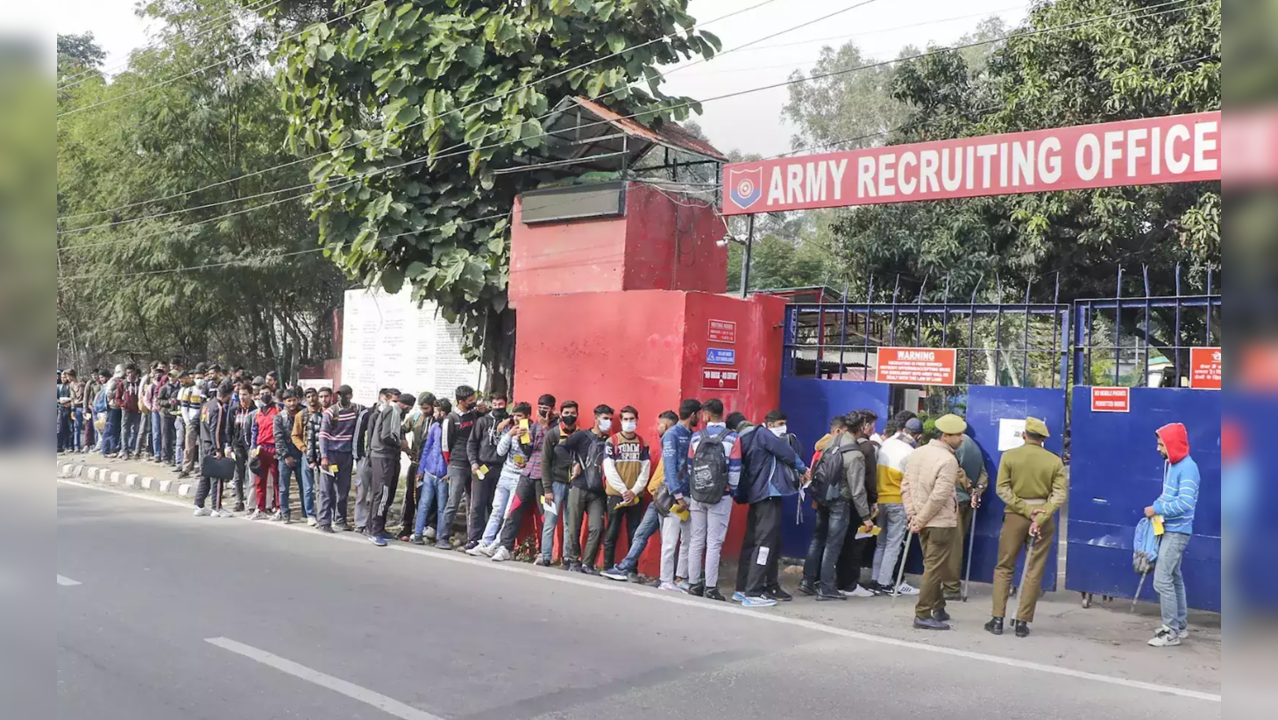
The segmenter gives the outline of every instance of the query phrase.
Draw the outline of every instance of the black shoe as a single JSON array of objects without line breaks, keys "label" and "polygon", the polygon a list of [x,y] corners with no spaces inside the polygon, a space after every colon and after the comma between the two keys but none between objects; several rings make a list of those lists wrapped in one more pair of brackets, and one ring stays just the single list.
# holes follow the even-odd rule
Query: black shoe
[{"label": "black shoe", "polygon": [[780,602],[787,602],[793,600],[793,596],[788,593],[778,586],[768,589],[765,594],[767,597]]},{"label": "black shoe", "polygon": [[564,571],[569,572],[578,572],[580,565],[574,562],[570,563],[565,561],[561,566]]},{"label": "black shoe", "polygon": [[837,590],[830,591],[823,588],[818,588],[816,594],[817,601],[847,601],[847,595],[841,591]]},{"label": "black shoe", "polygon": [[642,579],[640,575],[636,572],[630,572],[627,577],[628,582],[633,583],[641,583]]},{"label": "black shoe", "polygon": [[938,631],[946,631],[950,630],[950,626],[933,618],[924,618],[914,617],[913,626],[916,629]]},{"label": "black shoe", "polygon": [[343,523],[336,526],[335,530],[342,532],[352,532],[352,526],[347,523]]},{"label": "black shoe", "polygon": [[334,534],[334,531],[330,525],[318,525],[317,530],[322,533],[329,534]]},{"label": "black shoe", "polygon": [[599,572],[592,566],[586,564],[576,565],[574,569],[577,573],[593,576],[598,576]]},{"label": "black shoe", "polygon": [[423,546],[427,543],[422,536],[418,535],[411,535],[409,542],[414,545]]},{"label": "black shoe", "polygon": [[996,636],[1001,636],[1004,632],[1004,618],[1000,617],[992,617],[984,626],[985,630]]},{"label": "black shoe", "polygon": [[234,507],[234,512],[245,512],[245,504],[241,502],[242,503],[236,503]]},{"label": "black shoe", "polygon": [[1019,638],[1024,638],[1030,635],[1029,623],[1022,621],[1014,621],[1015,636]]},{"label": "black shoe", "polygon": [[704,583],[698,583],[691,586],[688,592],[691,595],[699,597],[704,597],[706,589]]},{"label": "black shoe", "polygon": [[875,581],[865,585],[866,589],[872,592],[876,596],[883,596],[891,594],[891,589]]},{"label": "black shoe", "polygon": [[354,528],[354,532],[361,534],[365,534],[366,528],[361,526],[358,526]]},{"label": "black shoe", "polygon": [[933,611],[932,616],[935,619],[943,623],[948,623],[951,618],[950,614],[943,608]]},{"label": "black shoe", "polygon": [[723,602],[727,600],[716,587],[712,587],[705,590],[703,598],[716,601]]},{"label": "black shoe", "polygon": [[798,588],[798,592],[806,596],[813,596],[818,595],[818,590],[811,582],[805,579],[800,582]]}]

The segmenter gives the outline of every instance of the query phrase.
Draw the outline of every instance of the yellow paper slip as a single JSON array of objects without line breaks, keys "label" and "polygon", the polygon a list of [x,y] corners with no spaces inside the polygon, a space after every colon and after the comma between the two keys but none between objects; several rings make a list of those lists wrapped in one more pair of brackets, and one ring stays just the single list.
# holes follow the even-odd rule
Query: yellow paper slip
[{"label": "yellow paper slip", "polygon": [[1152,519],[1152,525],[1155,536],[1161,536],[1165,533],[1164,526],[1164,518],[1160,515],[1155,515]]}]

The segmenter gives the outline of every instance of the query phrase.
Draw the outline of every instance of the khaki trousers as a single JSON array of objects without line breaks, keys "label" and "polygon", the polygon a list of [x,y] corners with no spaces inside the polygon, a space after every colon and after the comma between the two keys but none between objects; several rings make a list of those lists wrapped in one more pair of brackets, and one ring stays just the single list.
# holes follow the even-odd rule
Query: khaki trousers
[{"label": "khaki trousers", "polygon": [[[993,595],[993,617],[1004,617],[1009,593],[1019,554],[1028,541],[1031,519],[1019,514],[1007,513],[1004,518],[999,540],[998,561],[994,574]],[[1033,622],[1037,602],[1041,592],[1043,575],[1052,544],[1055,540],[1055,515],[1041,525],[1041,539],[1036,542],[1027,560],[1028,566],[1024,586],[1019,588],[1019,595],[1017,619],[1024,622]]]},{"label": "khaki trousers", "polygon": [[957,528],[925,528],[919,537],[923,551],[924,573],[916,606],[916,617],[925,619],[931,616],[934,611],[944,609],[946,604],[942,592],[942,584],[949,579],[950,558],[953,541]]},{"label": "khaki trousers", "polygon": [[958,504],[959,524],[952,538],[951,550],[949,558],[948,579],[943,582],[942,587],[944,594],[958,594],[960,590],[966,549],[972,514],[971,502]]}]

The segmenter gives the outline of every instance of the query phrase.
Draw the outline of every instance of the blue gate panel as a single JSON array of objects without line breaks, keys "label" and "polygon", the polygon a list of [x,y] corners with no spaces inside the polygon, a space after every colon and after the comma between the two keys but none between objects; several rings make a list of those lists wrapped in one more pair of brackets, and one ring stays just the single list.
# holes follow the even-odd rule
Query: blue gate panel
[{"label": "blue gate panel", "polygon": [[1265,531],[1269,505],[1269,489],[1278,487],[1278,464],[1271,462],[1272,452],[1267,443],[1272,419],[1278,415],[1278,393],[1250,391],[1243,393],[1227,390],[1223,394],[1222,420],[1232,422],[1241,435],[1238,451],[1231,461],[1222,463],[1221,491],[1222,519],[1229,519],[1232,557],[1222,565],[1222,579],[1227,579],[1235,607],[1241,605],[1241,609],[1263,608],[1272,613],[1278,609],[1278,573],[1272,571],[1274,557],[1278,557],[1278,535]]},{"label": "blue gate panel", "polygon": [[[1161,493],[1164,463],[1156,448],[1155,429],[1170,422],[1181,422],[1188,428],[1191,454],[1200,469],[1201,481],[1192,539],[1185,554],[1184,567],[1189,604],[1192,608],[1219,611],[1221,602],[1221,561],[1220,442],[1221,392],[1170,388],[1130,388],[1130,413],[1091,412],[1089,387],[1075,386],[1072,408],[1071,477],[1066,585],[1068,590],[1132,598],[1140,578],[1132,571],[1132,544],[1134,529],[1144,511]],[[1141,598],[1155,600],[1149,579]]]},{"label": "blue gate panel", "polygon": [[[979,582],[992,582],[994,569],[997,563],[998,545],[1005,506],[994,490],[1001,454],[998,450],[998,432],[1001,419],[1023,419],[1031,416],[1044,420],[1051,434],[1044,446],[1058,455],[1062,453],[1065,422],[1065,393],[1062,389],[983,386],[969,386],[969,395],[966,416],[969,434],[982,450],[989,479],[989,487],[976,514],[975,531],[976,535],[972,553],[972,579]],[[1043,577],[1044,590],[1054,591],[1057,585],[1058,541],[1053,537],[1048,564]],[[1014,583],[1018,581],[1025,557],[1023,552],[1014,577]],[[910,572],[922,572],[921,558],[918,563],[910,562]]]},{"label": "blue gate panel", "polygon": [[[788,377],[782,376],[780,398],[781,410],[786,413],[788,429],[798,438],[804,450],[804,460],[808,463],[815,451],[815,443],[829,431],[829,421],[833,416],[860,409],[870,409],[879,416],[878,429],[882,429],[887,421],[890,386],[881,383]],[[803,558],[806,554],[814,526],[814,511],[807,504],[799,512],[797,498],[790,498],[785,503],[782,520],[782,553],[784,557]]]}]

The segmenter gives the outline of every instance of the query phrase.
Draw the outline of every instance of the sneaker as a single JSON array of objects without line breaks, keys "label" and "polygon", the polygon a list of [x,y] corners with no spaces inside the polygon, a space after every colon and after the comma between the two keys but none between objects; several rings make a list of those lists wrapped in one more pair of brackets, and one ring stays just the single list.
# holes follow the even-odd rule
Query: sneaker
[{"label": "sneaker", "polygon": [[592,576],[598,576],[600,573],[592,565],[582,564],[575,567],[575,571],[581,574]]},{"label": "sneaker", "polygon": [[890,586],[886,586],[876,582],[872,582],[865,586],[873,595],[880,596],[891,595],[892,593]]},{"label": "sneaker", "polygon": [[307,523],[309,527],[314,527],[318,526],[318,520],[313,516],[309,516],[311,517],[307,517]]},{"label": "sneaker", "polygon": [[705,587],[704,583],[699,583],[692,585],[687,592],[692,595],[698,597],[703,597],[705,592]]},{"label": "sneaker", "polygon": [[845,601],[848,599],[848,595],[838,590],[827,590],[823,588],[818,588],[816,592],[816,597],[817,601]]},{"label": "sneaker", "polygon": [[495,542],[487,545],[480,545],[479,549],[483,556],[490,558],[495,554],[498,546]]},{"label": "sneaker", "polygon": [[735,591],[731,597],[730,600],[735,603],[742,603],[747,599],[744,593],[739,591]]},{"label": "sneaker", "polygon": [[897,594],[905,596],[917,596],[919,593],[918,589],[911,586],[906,582],[902,582],[897,588]]},{"label": "sneaker", "polygon": [[913,624],[914,629],[937,631],[945,631],[950,630],[950,625],[930,617],[928,618],[921,618],[915,617]]},{"label": "sneaker", "polygon": [[477,557],[485,556],[485,552],[486,546],[477,544],[465,551],[468,556]]},{"label": "sneaker", "polygon": [[641,577],[636,571],[631,571],[627,576],[627,580],[632,583],[639,584],[643,581]]},{"label": "sneaker", "polygon": [[865,598],[874,597],[874,593],[863,586],[857,585],[854,589],[847,593],[848,596],[855,598]]},{"label": "sneaker", "polygon": [[342,523],[335,526],[335,530],[342,532],[352,532],[353,530],[352,526],[348,523]]},{"label": "sneaker", "polygon": [[293,523],[290,515],[283,515],[281,521],[283,524],[288,525]]},{"label": "sneaker", "polygon": [[778,587],[771,588],[766,591],[767,596],[777,601],[786,602],[793,600],[793,596],[786,592],[781,587],[777,586]]},{"label": "sneaker", "polygon": [[680,591],[687,593],[691,590],[691,584],[688,580],[684,579],[676,579],[676,585]]},{"label": "sneaker", "polygon": [[806,596],[817,596],[818,591],[814,584],[805,578],[805,579],[801,581],[798,587],[798,592]]},{"label": "sneaker", "polygon": [[412,544],[421,546],[426,544],[426,543],[422,536],[414,534],[410,538],[409,542]]},{"label": "sneaker", "polygon": [[211,515],[212,511],[207,508],[199,507],[194,509],[193,517],[207,517]]},{"label": "sneaker", "polygon": [[281,511],[277,510],[270,516],[270,521],[278,522],[282,521],[286,518]]},{"label": "sneaker", "polygon": [[468,552],[478,546],[481,543],[478,541],[471,541],[466,543],[464,547],[464,552]]},{"label": "sneaker", "polygon": [[266,516],[258,509],[255,508],[248,514],[247,519],[250,520],[258,520]]},{"label": "sneaker", "polygon": [[234,512],[238,513],[240,512],[244,512],[246,508],[244,503],[238,501],[234,507]]},{"label": "sneaker", "polygon": [[320,532],[328,534],[334,534],[335,532],[331,525],[317,525],[316,529]]},{"label": "sneaker", "polygon": [[424,538],[429,541],[435,541],[437,537],[436,529],[431,527],[427,527],[424,532]]},{"label": "sneaker", "polygon": [[371,535],[368,539],[373,545],[380,547],[386,547],[387,543],[386,539],[380,535]]},{"label": "sneaker", "polygon": [[221,518],[230,518],[234,517],[232,512],[222,508],[217,511],[217,516]]},{"label": "sneaker", "polygon": [[622,582],[628,581],[630,575],[619,567],[613,567],[600,573],[603,577],[613,581]]},{"label": "sneaker", "polygon": [[745,597],[741,603],[744,608],[757,608],[772,607],[776,605],[778,601],[772,597],[762,596]]},{"label": "sneaker", "polygon": [[657,589],[662,591],[682,593],[686,592],[675,583],[664,582],[659,585]]},{"label": "sneaker", "polygon": [[444,539],[446,540],[439,540],[435,543],[435,547],[438,549],[450,551],[454,548],[453,547],[450,540]]},{"label": "sneaker", "polygon": [[551,567],[551,562],[546,558],[544,556],[538,555],[535,559],[533,563],[534,566],[545,567]]},{"label": "sneaker", "polygon": [[1163,626],[1152,639],[1147,642],[1149,646],[1158,648],[1179,646],[1181,643],[1180,635],[1169,627]]},{"label": "sneaker", "polygon": [[726,602],[727,599],[723,596],[717,587],[711,587],[706,590],[704,594],[704,598],[720,602]]},{"label": "sneaker", "polygon": [[184,471],[180,471],[177,475],[177,479],[186,479],[191,477],[191,473]]},{"label": "sneaker", "polygon": [[494,562],[505,562],[513,559],[513,555],[510,550],[503,546],[499,546],[490,559]]},{"label": "sneaker", "polygon": [[561,569],[566,572],[578,572],[580,567],[579,563],[569,562],[565,562],[561,565]]}]

